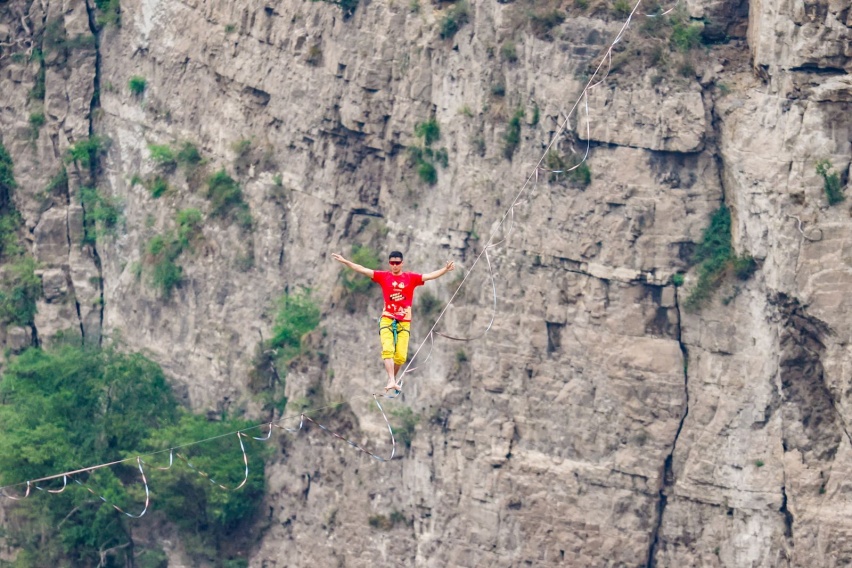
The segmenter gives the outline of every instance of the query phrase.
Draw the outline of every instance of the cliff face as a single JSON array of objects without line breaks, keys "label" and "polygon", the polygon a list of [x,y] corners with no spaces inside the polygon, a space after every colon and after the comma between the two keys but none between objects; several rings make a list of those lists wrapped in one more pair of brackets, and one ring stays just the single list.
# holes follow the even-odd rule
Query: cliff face
[{"label": "cliff face", "polygon": [[[506,242],[488,250],[499,293],[495,325],[484,339],[460,345],[438,338],[430,358],[409,375],[404,400],[388,402],[391,411],[409,407],[420,418],[403,459],[380,465],[316,429],[277,438],[282,451],[269,467],[269,493],[249,556],[251,566],[366,565],[777,566],[835,566],[850,562],[850,365],[850,210],[845,204],[828,207],[815,163],[828,159],[845,185],[852,159],[852,11],[844,0],[690,1],[678,8],[708,45],[678,51],[641,5],[605,82],[594,88],[575,114],[556,144],[551,169],[590,149],[591,184],[532,171],[624,19],[607,4],[572,3],[563,22],[540,23],[558,5],[471,3],[465,17],[452,4],[362,2],[350,17],[331,3],[122,0],[119,26],[92,3],[11,1],[0,4],[0,124],[19,187],[13,196],[44,286],[33,326],[0,330],[4,346],[14,349],[64,333],[93,342],[113,336],[161,363],[189,404],[200,410],[260,412],[249,385],[254,355],[270,333],[273,302],[285,291],[308,286],[323,308],[322,332],[309,337],[316,354],[296,360],[287,371],[287,396],[351,403],[323,419],[358,442],[378,449],[389,443],[370,396],[382,383],[375,319],[381,300],[349,297],[328,254],[357,244],[405,250],[408,269],[428,272],[454,257],[460,273],[472,267],[493,231]],[[758,271],[746,282],[729,277],[701,310],[685,311],[685,296],[698,280],[694,268],[679,289],[671,276],[686,271],[711,216],[723,203],[731,210],[733,248],[756,259]],[[201,235],[181,257],[182,281],[167,297],[152,284],[150,240],[175,229],[178,210],[203,211]],[[476,335],[490,322],[492,294],[483,258],[438,326],[446,334]],[[435,118],[448,159],[432,186],[419,179],[406,147],[421,145],[414,125]],[[222,168],[239,183],[252,223],[217,213],[207,196],[209,175]],[[187,169],[152,160],[150,144],[195,144],[205,162]],[[108,231],[82,195],[88,186],[121,205],[124,219]],[[68,148],[94,135],[104,138],[96,160],[67,162],[67,182],[55,183]],[[444,304],[461,280],[450,275],[425,287]],[[438,312],[421,313],[412,341],[413,355]],[[497,224],[529,178],[509,223]],[[158,176],[170,186],[158,200],[149,191]],[[35,129],[27,117],[44,109],[45,125]],[[445,32],[448,16],[461,25],[455,34]],[[177,547],[169,565],[186,563]]]}]

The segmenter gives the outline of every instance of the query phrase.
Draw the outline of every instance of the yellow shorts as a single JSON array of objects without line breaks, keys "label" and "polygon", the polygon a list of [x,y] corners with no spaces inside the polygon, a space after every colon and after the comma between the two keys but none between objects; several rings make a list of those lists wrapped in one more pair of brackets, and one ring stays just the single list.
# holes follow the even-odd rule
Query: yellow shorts
[{"label": "yellow shorts", "polygon": [[[382,348],[381,359],[393,359],[394,363],[401,366],[406,361],[410,334],[410,322],[395,321],[391,318],[386,317],[382,317],[380,321],[380,335]],[[393,326],[396,322],[396,340],[395,342]]]}]

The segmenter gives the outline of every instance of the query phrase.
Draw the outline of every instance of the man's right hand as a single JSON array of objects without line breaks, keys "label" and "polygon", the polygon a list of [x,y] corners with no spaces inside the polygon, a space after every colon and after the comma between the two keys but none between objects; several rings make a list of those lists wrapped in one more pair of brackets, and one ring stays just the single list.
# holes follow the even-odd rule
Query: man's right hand
[{"label": "man's right hand", "polygon": [[332,255],[331,255],[333,259],[344,264],[347,264],[347,260],[340,254],[336,253],[332,253]]}]

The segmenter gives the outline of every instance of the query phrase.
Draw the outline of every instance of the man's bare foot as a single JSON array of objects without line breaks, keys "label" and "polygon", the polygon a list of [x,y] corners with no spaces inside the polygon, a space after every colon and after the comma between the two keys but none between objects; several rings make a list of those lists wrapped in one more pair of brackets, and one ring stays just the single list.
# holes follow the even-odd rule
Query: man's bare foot
[{"label": "man's bare foot", "polygon": [[398,384],[393,384],[386,386],[384,389],[386,393],[390,390],[402,391],[401,390],[402,386]]}]

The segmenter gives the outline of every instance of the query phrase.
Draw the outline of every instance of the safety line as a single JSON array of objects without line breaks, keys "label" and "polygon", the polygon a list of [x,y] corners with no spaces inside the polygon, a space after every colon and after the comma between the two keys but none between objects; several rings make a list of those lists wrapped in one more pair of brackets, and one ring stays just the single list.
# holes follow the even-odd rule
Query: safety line
[{"label": "safety line", "polygon": [[126,512],[120,507],[107,499],[92,489],[89,485],[82,482],[75,478],[73,481],[85,489],[103,502],[111,506],[117,511],[131,518],[140,518],[145,515],[149,507],[150,499],[149,485],[142,466],[142,461],[140,457],[136,457],[137,463],[145,490],[145,502],[143,510],[138,514],[134,514]]},{"label": "safety line", "polygon": [[[567,128],[570,118],[582,100],[587,100],[588,91],[592,88],[597,86],[605,79],[609,72],[609,67],[605,76],[601,80],[594,82],[606,62],[611,66],[612,50],[621,40],[642,1],[637,1],[615,38],[608,48],[594,72],[589,78],[581,93],[569,111],[546,147],[541,157],[521,188],[500,220],[492,229],[485,247],[477,256],[457,288],[434,322],[427,335],[431,335],[451,304],[454,300],[477,264],[490,247],[497,231],[507,219],[529,186],[531,181],[535,178],[547,155],[557,140]],[[408,363],[413,362],[416,358],[425,344],[425,339],[420,344]],[[407,372],[407,367],[399,374],[398,382],[403,385],[403,378]]]},{"label": "safety line", "polygon": [[[514,209],[534,178],[537,185],[539,170],[563,173],[563,171],[550,170],[541,167],[548,153],[562,134],[566,131],[571,117],[581,101],[585,101],[587,125],[587,148],[582,160],[565,172],[574,170],[587,159],[590,145],[590,121],[588,109],[588,91],[602,83],[608,75],[611,67],[612,52],[616,44],[620,42],[642,0],[638,0],[573,105],[546,147],[541,157],[504,214],[497,224],[493,226],[485,246],[477,256],[455,291],[436,319],[431,328],[400,375],[398,382],[402,386],[404,375],[419,368],[411,366],[428,339],[433,344],[433,336],[438,335],[459,341],[469,341],[484,336],[492,327],[496,313],[496,284],[488,249],[506,241],[514,226]],[[312,418],[307,414],[341,406],[348,401],[341,401],[316,409],[299,413],[300,423],[298,428],[290,429],[279,425],[282,421],[294,419],[297,415],[292,415],[231,432],[149,453],[65,472],[0,487],[0,495],[17,501],[29,497],[34,486],[39,490],[44,490],[33,484],[63,478],[63,488],[59,490],[45,490],[49,493],[60,493],[66,489],[68,478],[81,473],[91,472],[123,463],[136,459],[145,488],[146,496],[145,509],[137,516],[124,511],[98,494],[75,478],[76,482],[123,514],[135,518],[141,517],[147,511],[149,503],[149,492],[148,483],[142,466],[143,458],[169,452],[169,466],[157,470],[166,470],[172,467],[174,454],[178,456],[192,469],[222,489],[229,489],[213,480],[209,475],[193,466],[190,461],[177,450],[237,434],[246,468],[243,482],[233,490],[239,489],[246,483],[248,476],[248,460],[242,438],[249,437],[256,440],[265,441],[270,439],[273,427],[279,427],[293,433],[302,430],[306,419],[328,433],[346,442],[353,447],[379,461],[385,462],[394,458],[396,447],[395,438],[387,416],[378,400],[378,394],[351,397],[350,401],[373,397],[388,428],[392,444],[391,455],[387,458],[381,457],[338,434]],[[483,255],[488,265],[494,297],[494,313],[484,332],[473,338],[458,338],[437,332],[435,328],[457,296]],[[498,242],[494,242],[497,232],[511,216],[512,222],[506,236]],[[5,490],[25,484],[27,489],[23,496],[10,496]],[[270,428],[265,437],[246,436],[245,432],[265,427]],[[609,65],[603,78],[594,83],[605,62]],[[658,15],[668,14],[672,9]],[[395,396],[383,395],[388,399]]]}]

